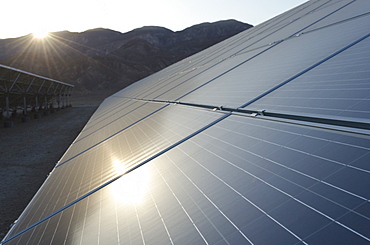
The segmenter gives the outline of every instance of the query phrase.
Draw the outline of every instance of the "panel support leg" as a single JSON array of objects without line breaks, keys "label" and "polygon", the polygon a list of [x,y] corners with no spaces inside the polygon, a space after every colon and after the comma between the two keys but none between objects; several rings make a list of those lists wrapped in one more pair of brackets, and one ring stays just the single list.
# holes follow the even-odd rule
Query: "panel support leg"
[{"label": "panel support leg", "polygon": [[9,99],[9,95],[6,95],[6,120],[4,122],[4,127],[7,128],[12,128],[14,126],[14,122],[10,119],[10,110]]},{"label": "panel support leg", "polygon": [[27,103],[26,96],[24,96],[23,99],[23,111],[22,122],[29,122],[30,120],[30,118],[27,114]]},{"label": "panel support leg", "polygon": [[40,119],[41,117],[41,113],[40,115],[39,108],[38,97],[36,94],[35,101],[35,108],[34,119]]},{"label": "panel support leg", "polygon": [[7,94],[6,99],[6,112],[7,110],[6,117],[9,118],[10,118],[10,110],[9,101],[9,97]]}]

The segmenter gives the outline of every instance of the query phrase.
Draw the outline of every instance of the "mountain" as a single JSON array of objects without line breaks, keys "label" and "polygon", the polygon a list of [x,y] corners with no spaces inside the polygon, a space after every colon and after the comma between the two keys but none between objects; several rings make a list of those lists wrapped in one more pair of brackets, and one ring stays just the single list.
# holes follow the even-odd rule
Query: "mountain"
[{"label": "mountain", "polygon": [[204,23],[192,26],[181,31],[175,32],[162,27],[148,26],[136,29],[126,33],[122,33],[107,29],[98,28],[79,33],[65,31],[51,33],[47,39],[37,39],[30,35],[18,38],[0,40],[0,63],[6,65],[75,85],[75,92],[87,94],[102,91],[115,92],[142,78],[147,76],[189,56],[213,45],[253,26],[233,20],[227,20],[211,23]]}]

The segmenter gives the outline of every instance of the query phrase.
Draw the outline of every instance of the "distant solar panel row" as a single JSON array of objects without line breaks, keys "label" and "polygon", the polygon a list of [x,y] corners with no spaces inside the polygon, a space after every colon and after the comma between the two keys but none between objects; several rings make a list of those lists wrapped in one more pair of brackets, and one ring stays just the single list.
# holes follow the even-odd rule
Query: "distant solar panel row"
[{"label": "distant solar panel row", "polygon": [[73,85],[65,83],[59,81],[34,74],[0,64],[0,108],[2,115],[6,110],[6,116],[10,118],[10,111],[18,107],[23,107],[24,113],[25,115],[27,111],[27,106],[31,106],[36,108],[41,107],[47,108],[53,104],[56,97],[59,102],[58,106],[62,107],[65,106],[69,106],[69,98],[74,87]]},{"label": "distant solar panel row", "polygon": [[[62,158],[34,198],[4,239],[2,244],[364,244],[370,243],[370,152],[369,77],[369,40],[370,2],[364,0],[344,1],[310,1],[302,5],[171,66],[138,82],[106,99]],[[336,124],[331,122],[352,122],[349,124]]]}]

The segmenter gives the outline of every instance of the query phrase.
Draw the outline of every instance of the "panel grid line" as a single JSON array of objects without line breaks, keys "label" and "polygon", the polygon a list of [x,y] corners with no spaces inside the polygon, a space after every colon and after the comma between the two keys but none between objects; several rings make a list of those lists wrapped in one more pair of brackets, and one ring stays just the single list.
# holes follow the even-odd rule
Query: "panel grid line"
[{"label": "panel grid line", "polygon": [[[368,218],[354,211],[355,209],[363,205],[363,203],[361,203],[355,207],[351,210],[349,210],[345,213],[337,218],[336,220],[338,220],[343,217],[344,217],[348,214],[352,212],[353,213],[355,213],[363,217]],[[327,227],[331,225],[331,223],[330,223],[326,225],[325,225],[319,229],[303,239],[309,239],[307,238],[311,237],[317,233],[318,233],[323,230]],[[354,234],[356,232],[352,229],[351,229]],[[337,223],[336,221],[335,223]]]},{"label": "panel grid line", "polygon": [[[240,229],[232,220],[228,217],[227,216],[205,193],[192,181],[190,177],[185,174],[176,164],[173,165],[191,182],[194,186],[218,211],[238,232],[251,244],[254,244]],[[182,153],[186,154],[188,153],[184,152]],[[181,148],[180,150],[182,151]],[[189,154],[188,156],[190,157]]]},{"label": "panel grid line", "polygon": [[[316,181],[317,183],[321,183],[329,186],[345,193],[362,200],[360,206],[370,201],[365,198],[360,196],[338,187],[322,180],[309,175],[277,162],[259,155],[252,152],[228,143],[229,142],[221,141],[225,144],[229,145],[238,149],[244,151],[260,158],[268,161],[281,167]],[[241,160],[246,161],[250,164],[270,173],[290,183],[303,189],[308,192],[309,192],[345,209],[349,212],[352,212],[370,221],[370,217],[368,217],[355,211],[352,209],[345,206],[311,190],[310,189],[292,181],[272,171],[246,160],[242,158],[237,155],[233,154],[233,155]],[[215,153],[203,147],[203,149],[220,158],[220,159],[224,159]],[[235,165],[235,167],[244,172],[249,173],[239,167]],[[217,145],[212,144],[213,148],[218,148],[221,150]],[[217,139],[210,135],[206,135],[217,140]],[[343,167],[337,171],[346,168]]]},{"label": "panel grid line", "polygon": [[[207,134],[207,136],[214,138],[214,139],[241,150],[249,153],[262,159],[268,160],[269,161],[280,166],[295,172],[304,176],[312,179],[316,181],[320,182],[344,192],[362,200],[368,202],[370,202],[370,200],[366,198],[351,192],[343,189],[337,186],[331,184],[325,181],[301,172],[293,168],[286,166],[275,161],[271,159],[264,157],[252,152],[237,146],[231,144],[227,142],[220,139],[215,138],[212,136]],[[297,151],[296,149],[290,148],[289,147],[290,150],[299,152],[303,154],[309,155],[314,157],[318,157],[313,154],[309,154],[305,152],[301,151]],[[271,142],[265,141],[263,142],[265,142],[269,144],[274,144],[280,147],[286,148],[285,147]],[[338,163],[335,161],[333,161],[329,159],[323,158],[322,159],[324,160],[331,161],[334,163]],[[344,164],[339,164],[342,165],[342,168],[349,167],[351,167]],[[254,140],[257,140],[262,141],[264,140],[257,139],[259,138],[254,138]],[[246,135],[241,134],[241,135],[246,136]],[[246,137],[250,137],[249,135]],[[365,172],[368,173],[368,171]],[[235,133],[237,132],[232,132]]]},{"label": "panel grid line", "polygon": [[[228,184],[218,176],[211,171],[198,161],[190,156],[190,155],[184,152],[183,153],[185,154],[191,159],[204,169],[221,182],[249,203],[274,222],[277,224],[301,242],[307,245],[307,243],[303,241],[303,239],[299,237],[299,236],[282,224],[277,220],[270,215],[257,205],[244,196],[238,191],[230,185]],[[202,149],[211,153],[228,163],[231,164],[229,161],[210,151],[206,148],[194,142],[192,142]],[[260,180],[262,179],[258,178],[256,178]]]},{"label": "panel grid line", "polygon": [[[322,212],[302,201],[290,194],[280,189],[264,180],[257,176],[249,172],[248,172],[229,161],[228,160],[221,157],[214,153],[212,153],[227,162],[231,165],[239,169],[253,177],[257,179],[276,190],[289,197],[295,201],[314,211],[319,214],[333,222],[334,222],[346,229],[350,231],[368,241],[370,241],[370,238],[367,237],[347,226],[338,221],[337,220]],[[205,148],[201,146],[204,150],[208,151],[209,150]],[[198,161],[197,163],[202,166]]]},{"label": "panel grid line", "polygon": [[153,202],[155,206],[157,212],[165,229],[169,239],[172,245],[174,245],[174,243],[168,230],[167,226],[164,221],[163,217],[160,211],[159,210],[158,206],[156,202],[150,189],[148,187],[150,195]]},{"label": "panel grid line", "polygon": [[[307,155],[315,157],[327,161],[332,162],[339,165],[357,170],[366,173],[370,173],[370,171],[368,170],[356,167],[349,164],[342,163],[338,161],[319,156],[314,154],[283,145],[282,145],[265,140],[259,139],[261,138],[254,137],[250,135],[242,134],[242,133],[229,130],[226,130],[231,133],[235,133],[252,139],[258,141],[265,142],[269,144],[284,148],[301,153]],[[332,140],[325,140],[321,138],[317,137],[314,137],[302,134],[298,134],[293,132],[289,132],[284,130],[278,130],[276,131],[287,133],[293,135],[301,136],[313,139],[317,139],[330,143],[335,143],[341,145],[348,146],[360,149],[369,150],[370,150],[370,148],[364,147],[358,147],[354,145],[347,144]],[[272,128],[265,127],[263,128],[270,129]],[[356,160],[358,159],[354,159],[352,162]]]},{"label": "panel grid line", "polygon": [[191,222],[193,226],[201,237],[206,244],[208,244],[207,240],[205,238],[191,217],[174,192],[166,180],[160,172],[159,173],[159,174],[169,190],[170,190],[172,195],[173,195],[183,211]]},{"label": "panel grid line", "polygon": [[[207,220],[222,238],[226,243],[230,245],[230,244],[224,236],[211,220],[209,218],[199,206],[189,193],[180,185],[182,189],[188,196],[196,206],[198,209],[204,216]],[[167,158],[174,166],[175,164],[172,159],[167,156]],[[158,173],[161,174],[158,168],[154,165]],[[180,184],[177,180],[175,177],[176,182]],[[172,175],[173,177],[173,174]]]}]

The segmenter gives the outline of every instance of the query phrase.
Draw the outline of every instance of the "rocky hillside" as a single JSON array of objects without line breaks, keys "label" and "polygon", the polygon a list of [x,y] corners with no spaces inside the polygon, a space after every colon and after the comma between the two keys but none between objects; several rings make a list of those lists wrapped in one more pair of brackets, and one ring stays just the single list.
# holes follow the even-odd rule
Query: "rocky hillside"
[{"label": "rocky hillside", "polygon": [[76,86],[75,92],[88,94],[103,91],[115,92],[138,80],[164,68],[169,65],[200,51],[251,27],[251,25],[232,20],[211,23],[205,23],[193,26],[177,33],[162,27],[143,27],[126,33],[122,33],[106,29],[94,29],[79,33],[72,33],[67,31],[51,33],[50,37],[43,39],[36,39],[31,35],[18,38],[0,40],[0,63],[34,73],[72,84]]}]

